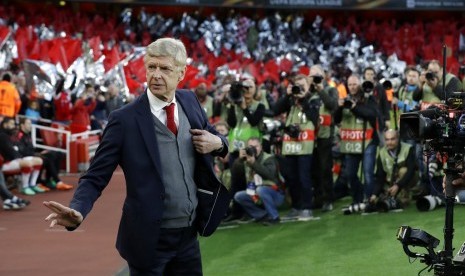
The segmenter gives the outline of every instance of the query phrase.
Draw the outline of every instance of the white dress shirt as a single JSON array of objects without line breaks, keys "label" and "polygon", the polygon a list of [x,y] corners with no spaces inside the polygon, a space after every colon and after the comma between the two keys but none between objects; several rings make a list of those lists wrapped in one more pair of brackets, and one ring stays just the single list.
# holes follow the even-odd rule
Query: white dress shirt
[{"label": "white dress shirt", "polygon": [[174,111],[175,119],[176,126],[179,127],[179,123],[178,108],[175,96],[172,102],[168,103],[161,100],[155,96],[149,91],[151,90],[147,90],[147,93],[150,106],[151,113],[157,117],[165,126],[167,118],[165,110],[163,110],[164,107],[172,103],[176,104],[175,105]]}]

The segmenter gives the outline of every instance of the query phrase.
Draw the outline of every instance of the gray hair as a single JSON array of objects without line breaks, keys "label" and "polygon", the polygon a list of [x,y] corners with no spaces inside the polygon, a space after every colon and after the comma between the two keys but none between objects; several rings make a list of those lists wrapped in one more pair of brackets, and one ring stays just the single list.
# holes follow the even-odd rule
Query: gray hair
[{"label": "gray hair", "polygon": [[146,49],[146,53],[144,57],[144,62],[146,62],[148,57],[172,57],[176,66],[181,67],[185,67],[187,63],[187,54],[186,49],[184,45],[180,40],[172,38],[160,38],[148,45]]}]

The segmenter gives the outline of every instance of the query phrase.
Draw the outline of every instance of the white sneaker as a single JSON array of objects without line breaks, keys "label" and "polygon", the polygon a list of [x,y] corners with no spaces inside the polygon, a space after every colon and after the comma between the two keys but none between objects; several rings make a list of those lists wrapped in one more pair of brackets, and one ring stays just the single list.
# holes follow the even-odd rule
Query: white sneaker
[{"label": "white sneaker", "polygon": [[11,199],[5,199],[3,203],[3,209],[6,210],[19,210],[21,209],[25,207],[21,205],[17,202]]},{"label": "white sneaker", "polygon": [[305,221],[316,220],[320,218],[318,217],[314,217],[313,214],[312,210],[308,209],[302,209],[297,219],[299,221]]}]

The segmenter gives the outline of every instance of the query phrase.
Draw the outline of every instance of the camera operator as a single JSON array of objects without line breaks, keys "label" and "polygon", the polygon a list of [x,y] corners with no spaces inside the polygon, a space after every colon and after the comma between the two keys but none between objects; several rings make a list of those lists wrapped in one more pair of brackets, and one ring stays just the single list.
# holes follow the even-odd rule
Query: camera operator
[{"label": "camera operator", "polygon": [[414,93],[417,93],[421,89],[420,84],[420,71],[413,66],[410,66],[405,69],[404,73],[405,77],[405,82],[398,90],[396,94],[393,98],[392,103],[397,109],[399,111],[399,115],[406,112],[410,112],[414,110],[418,109],[418,101],[414,100],[413,97]]},{"label": "camera operator", "polygon": [[335,123],[340,125],[340,152],[345,154],[344,161],[344,168],[343,173],[350,183],[350,187],[353,199],[353,203],[361,203],[364,199],[364,193],[363,186],[357,174],[361,161],[365,183],[365,195],[366,199],[370,198],[373,192],[374,180],[374,171],[376,155],[376,150],[379,143],[379,139],[377,127],[377,122],[379,114],[377,105],[374,96],[363,92],[360,86],[361,81],[358,75],[351,75],[347,81],[349,92],[349,96],[345,99],[339,99],[339,107],[334,115]]},{"label": "camera operator", "polygon": [[377,210],[386,211],[393,209],[405,208],[410,203],[410,189],[415,178],[415,152],[413,147],[409,144],[399,141],[399,133],[395,130],[390,129],[384,132],[385,146],[381,147],[378,155],[377,162],[376,180],[373,194],[370,198],[370,202],[371,206],[378,206]]},{"label": "camera operator", "polygon": [[426,110],[429,106],[434,105],[441,104],[441,100],[447,100],[450,96],[452,92],[457,92],[462,91],[462,85],[459,79],[454,75],[450,73],[446,74],[445,84],[445,88],[443,92],[443,79],[442,68],[438,60],[433,60],[428,63],[427,69],[423,76],[420,77],[421,85],[421,89],[413,94],[413,99],[417,101],[421,101],[421,110]]},{"label": "camera operator", "polygon": [[334,133],[333,114],[338,107],[338,91],[327,83],[324,77],[325,73],[321,65],[315,65],[310,68],[310,95],[311,100],[319,105],[319,117],[316,134],[317,139],[314,151],[315,168],[313,171],[315,175],[314,187],[315,197],[315,202],[323,202],[322,211],[331,211],[333,208],[332,204],[334,197],[332,170],[333,161],[332,154],[332,148],[334,137]]},{"label": "camera operator", "polygon": [[248,183],[246,189],[238,192],[234,195],[234,200],[241,205],[246,212],[257,222],[261,222],[265,225],[272,225],[280,222],[279,214],[277,209],[284,201],[284,192],[279,181],[279,170],[278,163],[274,156],[263,151],[259,138],[253,137],[248,140],[246,148],[240,150],[239,158],[244,160],[244,180]]},{"label": "camera operator", "polygon": [[[419,92],[421,90],[420,77],[420,71],[416,67],[412,66],[408,66],[404,71],[405,79],[405,83],[398,89],[397,93],[397,97],[394,97],[392,102],[394,107],[398,112],[398,116],[403,113],[412,111],[419,110],[419,102],[413,99],[414,94]],[[403,141],[411,145],[415,150],[415,161],[417,165],[418,171],[418,175],[420,180],[420,184],[412,189],[412,193],[417,194],[422,194],[429,187],[429,183],[428,176],[425,172],[425,168],[423,158],[423,152],[422,145],[413,139],[409,140]]]},{"label": "camera operator", "polygon": [[[231,172],[231,188],[230,192],[232,196],[238,191],[246,189],[246,182],[241,177],[243,174],[243,160],[238,158],[240,149],[244,149],[249,138],[254,137],[262,138],[261,127],[265,111],[265,106],[254,99],[255,91],[255,85],[253,79],[246,79],[241,82],[235,82],[231,83],[228,93],[229,103],[227,104],[228,110],[227,122],[231,129],[229,133],[230,151],[229,163]],[[244,214],[242,208],[233,202],[231,213],[224,221],[227,222],[242,218]]]},{"label": "camera operator", "polygon": [[390,105],[387,99],[386,91],[383,86],[378,82],[377,82],[375,69],[372,67],[366,67],[363,71],[363,78],[364,80],[362,84],[362,89],[365,93],[373,95],[374,98],[378,106],[378,109],[380,113],[380,121],[379,119],[380,129],[382,130],[390,128]]},{"label": "camera operator", "polygon": [[313,219],[312,207],[313,199],[313,185],[311,177],[313,154],[315,135],[314,131],[318,120],[320,104],[320,99],[311,99],[309,76],[299,74],[294,78],[293,85],[288,85],[286,93],[277,102],[275,106],[275,115],[286,113],[286,119],[281,152],[285,160],[285,165],[283,173],[289,188],[292,209],[286,217],[286,219],[297,219],[305,221]]}]

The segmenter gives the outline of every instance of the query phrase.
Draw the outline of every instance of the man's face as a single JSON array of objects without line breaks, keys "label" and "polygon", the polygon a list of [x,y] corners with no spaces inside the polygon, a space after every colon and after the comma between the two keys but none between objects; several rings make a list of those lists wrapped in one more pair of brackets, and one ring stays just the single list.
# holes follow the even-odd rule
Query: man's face
[{"label": "man's face", "polygon": [[31,120],[25,120],[23,124],[21,124],[21,130],[25,133],[30,133],[32,128],[32,125]]},{"label": "man's face", "polygon": [[207,95],[207,89],[206,85],[202,83],[202,84],[199,85],[195,90],[195,94],[199,97],[203,97]]},{"label": "man's face", "polygon": [[304,77],[297,77],[295,81],[295,85],[300,86],[303,91],[307,92],[309,89],[309,85],[310,87],[308,80]]},{"label": "man's face", "polygon": [[185,68],[180,68],[175,66],[173,58],[169,57],[147,57],[145,62],[146,74],[147,82],[149,90],[153,95],[162,100],[166,102],[170,102],[174,97],[175,91],[179,83],[184,77],[185,72]]},{"label": "man's face", "polygon": [[246,87],[244,90],[243,96],[246,101],[248,100],[252,100],[256,90],[255,84],[253,80],[247,79],[242,82],[242,85]]},{"label": "man's face", "polygon": [[419,79],[419,74],[418,72],[414,70],[410,70],[407,74],[406,76],[407,84],[412,85],[416,85],[418,83]]},{"label": "man's face", "polygon": [[350,95],[352,95],[352,96],[357,94],[359,90],[360,86],[360,82],[358,78],[356,77],[352,77],[352,76],[348,78],[347,84],[349,91]]},{"label": "man's face", "polygon": [[219,131],[217,132],[224,136],[227,136],[228,134],[228,130],[226,126],[224,125],[216,125],[215,127],[216,131]]},{"label": "man's face", "polygon": [[440,80],[442,78],[441,69],[439,65],[440,64],[434,63],[430,63],[428,66],[428,67],[427,71],[432,73]]},{"label": "man's face", "polygon": [[248,140],[248,144],[247,142],[248,147],[253,147],[255,148],[257,152],[257,156],[260,155],[262,149],[261,146],[260,142],[255,140],[250,140],[249,142]]},{"label": "man's face", "polygon": [[394,132],[388,132],[386,133],[385,134],[385,140],[386,148],[389,150],[395,150],[397,147],[399,143],[399,141],[396,133]]}]

